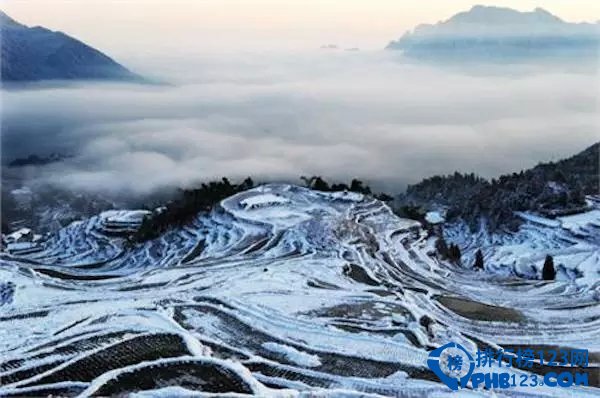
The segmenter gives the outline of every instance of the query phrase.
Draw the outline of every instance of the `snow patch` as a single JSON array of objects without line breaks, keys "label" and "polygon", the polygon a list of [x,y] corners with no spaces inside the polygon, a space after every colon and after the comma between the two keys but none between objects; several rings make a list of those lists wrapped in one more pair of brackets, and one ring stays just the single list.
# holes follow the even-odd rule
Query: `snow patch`
[{"label": "snow patch", "polygon": [[431,224],[439,224],[445,222],[445,218],[442,216],[440,212],[435,211],[431,211],[427,213],[426,212],[425,219],[426,221]]},{"label": "snow patch", "polygon": [[289,200],[280,196],[269,193],[264,194],[252,196],[248,198],[241,200],[240,203],[246,210],[249,210],[267,206],[279,205],[289,203]]},{"label": "snow patch", "polygon": [[316,367],[321,365],[321,361],[317,355],[313,355],[296,349],[296,348],[289,346],[273,342],[266,342],[261,345],[265,348],[273,352],[281,354],[289,360],[296,364],[300,366],[312,367]]}]

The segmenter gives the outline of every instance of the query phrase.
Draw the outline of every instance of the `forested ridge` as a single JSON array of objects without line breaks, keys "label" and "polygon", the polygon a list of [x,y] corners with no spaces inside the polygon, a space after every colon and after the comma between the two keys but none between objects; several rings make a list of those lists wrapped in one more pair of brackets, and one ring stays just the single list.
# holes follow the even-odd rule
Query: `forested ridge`
[{"label": "forested ridge", "polygon": [[451,175],[430,177],[417,184],[409,186],[404,194],[399,197],[397,207],[415,213],[417,209],[422,212],[435,208],[443,207],[447,209],[446,217],[449,221],[461,219],[473,229],[478,229],[482,222],[492,231],[502,228],[515,229],[520,223],[520,219],[513,213],[517,211],[534,211],[549,217],[579,212],[586,208],[585,195],[599,194],[600,143],[596,143],[575,156],[556,162],[542,163],[531,169],[505,175],[489,180],[480,177],[474,174],[455,173]]}]

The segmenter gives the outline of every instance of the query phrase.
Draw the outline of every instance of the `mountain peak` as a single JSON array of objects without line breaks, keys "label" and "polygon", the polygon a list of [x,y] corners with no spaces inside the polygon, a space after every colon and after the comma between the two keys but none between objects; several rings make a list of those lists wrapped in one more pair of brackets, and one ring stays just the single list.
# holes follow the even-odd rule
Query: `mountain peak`
[{"label": "mountain peak", "polygon": [[0,26],[2,29],[11,28],[26,28],[26,26],[22,24],[21,24],[9,16],[4,12],[0,9]]},{"label": "mountain peak", "polygon": [[584,56],[590,59],[597,57],[600,36],[598,25],[587,23],[569,23],[540,7],[530,11],[521,11],[504,7],[476,5],[467,10],[460,12],[445,20],[432,25],[420,25],[397,40],[390,43],[387,48],[392,49],[401,49],[407,54],[429,57],[439,55],[446,56],[457,56],[461,59],[477,57],[503,59],[508,57],[525,58],[535,56]]},{"label": "mountain peak", "polygon": [[11,81],[68,80],[84,79],[103,80],[141,81],[141,78],[98,50],[62,32],[55,32],[42,27],[29,27],[16,21],[5,13],[0,10],[0,25],[2,30],[1,43],[2,41],[1,77],[3,81]]},{"label": "mountain peak", "polygon": [[536,7],[534,10],[535,13],[546,14],[553,15],[548,11],[543,8],[539,7]]},{"label": "mountain peak", "polygon": [[457,14],[440,24],[452,24],[475,23],[498,25],[531,24],[549,23],[551,24],[560,23],[565,23],[561,19],[544,9],[539,7],[531,11],[519,11],[511,8],[494,6],[475,5],[470,10],[463,12]]}]

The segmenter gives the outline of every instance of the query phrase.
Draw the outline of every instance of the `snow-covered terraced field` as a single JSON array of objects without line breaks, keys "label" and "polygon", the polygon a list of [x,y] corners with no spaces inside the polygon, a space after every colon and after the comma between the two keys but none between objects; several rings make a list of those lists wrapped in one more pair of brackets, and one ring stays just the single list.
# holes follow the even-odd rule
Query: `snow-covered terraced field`
[{"label": "snow-covered terraced field", "polygon": [[[445,396],[451,392],[426,366],[428,351],[453,340],[471,349],[530,346],[590,349],[589,387],[563,389],[518,387],[500,391],[462,390],[464,396],[565,396],[599,396],[600,326],[598,242],[587,236],[598,232],[580,219],[562,220],[562,225],[527,224],[522,234],[533,238],[529,243],[521,235],[498,243],[507,251],[510,244],[551,247],[555,256],[587,261],[585,278],[546,282],[449,265],[431,255],[432,242],[416,222],[396,217],[384,203],[352,193],[322,193],[287,185],[267,185],[227,198],[208,215],[199,216],[194,223],[139,246],[129,246],[120,231],[133,227],[143,214],[111,212],[69,225],[45,243],[43,250],[20,257],[3,254],[0,260],[0,282],[4,282],[0,312],[0,396],[79,396],[124,394],[178,396],[194,394],[250,394],[267,397],[372,396]],[[501,262],[501,250],[493,250],[492,236],[486,249],[487,266],[494,271],[493,258]],[[467,248],[474,245],[458,229],[449,231]],[[509,369],[513,373],[550,371],[538,363],[531,370]]]},{"label": "snow-covered terraced field", "polygon": [[477,234],[470,233],[463,224],[445,226],[445,235],[447,239],[460,245],[464,250],[466,263],[472,264],[475,251],[481,248],[485,256],[489,271],[504,275],[510,275],[532,279],[541,276],[541,272],[546,255],[552,255],[557,269],[557,279],[567,281],[575,281],[578,286],[587,285],[592,292],[600,290],[600,209],[596,203],[592,210],[584,213],[551,219],[528,213],[518,214],[526,223],[515,233],[503,233],[489,234],[483,231]]}]

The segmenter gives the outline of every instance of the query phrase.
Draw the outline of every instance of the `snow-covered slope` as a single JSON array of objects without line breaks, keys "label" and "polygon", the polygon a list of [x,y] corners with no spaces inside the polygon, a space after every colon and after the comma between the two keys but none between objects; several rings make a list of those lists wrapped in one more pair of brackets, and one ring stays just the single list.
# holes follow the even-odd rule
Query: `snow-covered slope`
[{"label": "snow-covered slope", "polygon": [[558,280],[569,281],[578,286],[587,286],[592,291],[600,292],[600,209],[597,203],[590,201],[591,210],[584,213],[551,219],[529,213],[518,213],[525,222],[516,233],[501,233],[489,234],[484,230],[477,234],[470,233],[465,225],[458,223],[445,227],[445,235],[447,239],[460,245],[464,250],[465,265],[473,264],[475,251],[481,248],[486,260],[487,271],[507,276],[515,276],[530,279],[540,278],[546,255],[553,256]]},{"label": "snow-covered slope", "polygon": [[[485,347],[556,346],[589,349],[593,354],[589,382],[597,384],[597,356],[600,349],[600,307],[594,297],[598,289],[568,281],[548,282],[508,279],[439,262],[430,254],[432,243],[418,223],[396,217],[384,203],[355,193],[323,193],[287,185],[268,185],[243,192],[221,202],[209,215],[201,216],[185,228],[166,233],[159,239],[134,247],[126,242],[124,230],[134,226],[144,213],[111,212],[69,225],[45,243],[41,251],[20,257],[3,254],[0,260],[0,281],[4,281],[0,311],[0,395],[107,395],[137,392],[142,396],[161,394],[174,397],[196,392],[253,394],[260,396],[401,396],[405,397],[442,396],[450,392],[426,366],[428,350],[452,340],[472,349]],[[511,396],[560,396],[564,391],[545,387],[515,388]],[[599,394],[595,388],[569,388],[574,397]],[[463,391],[464,395],[487,396],[485,391]],[[547,369],[539,365],[533,370],[542,373]],[[576,219],[566,223],[577,229]]]}]

